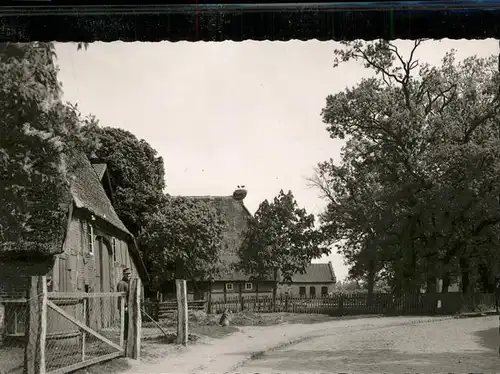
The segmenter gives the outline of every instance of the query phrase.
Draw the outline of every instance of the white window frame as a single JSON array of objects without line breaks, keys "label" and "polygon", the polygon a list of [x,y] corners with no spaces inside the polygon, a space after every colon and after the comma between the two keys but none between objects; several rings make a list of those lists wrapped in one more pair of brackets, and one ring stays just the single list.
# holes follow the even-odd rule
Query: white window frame
[{"label": "white window frame", "polygon": [[234,290],[234,286],[233,283],[226,283],[225,286],[225,290],[228,291],[232,291]]},{"label": "white window frame", "polygon": [[88,234],[89,242],[89,253],[90,255],[94,255],[94,232],[92,224],[89,223],[88,226],[88,230],[89,230]]},{"label": "white window frame", "polygon": [[246,282],[245,285],[245,290],[247,290],[248,291],[253,289],[253,283],[249,282]]}]

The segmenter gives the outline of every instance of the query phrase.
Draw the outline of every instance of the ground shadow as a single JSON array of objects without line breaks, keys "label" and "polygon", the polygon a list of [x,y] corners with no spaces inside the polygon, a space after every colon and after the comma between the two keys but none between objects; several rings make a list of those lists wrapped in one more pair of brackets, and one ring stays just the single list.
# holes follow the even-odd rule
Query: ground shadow
[{"label": "ground shadow", "polygon": [[[479,338],[479,342],[483,347],[491,350],[495,352],[499,352],[499,348],[500,340],[499,331],[497,327],[493,328],[476,332],[475,335]],[[500,357],[499,360],[500,362]]]},{"label": "ground shadow", "polygon": [[488,352],[446,353],[422,353],[414,354],[385,349],[357,350],[288,350],[258,355],[244,366],[248,368],[270,369],[273,371],[292,372],[290,371],[309,372],[346,372],[363,373],[384,372],[427,373],[446,372],[500,372],[500,362],[498,357]]}]

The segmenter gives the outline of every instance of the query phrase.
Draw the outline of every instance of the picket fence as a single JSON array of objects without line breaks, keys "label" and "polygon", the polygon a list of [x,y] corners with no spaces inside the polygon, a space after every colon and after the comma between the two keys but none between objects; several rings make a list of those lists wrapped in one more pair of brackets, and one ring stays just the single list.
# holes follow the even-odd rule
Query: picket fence
[{"label": "picket fence", "polygon": [[342,294],[335,294],[318,298],[300,297],[292,297],[283,295],[277,296],[275,304],[272,297],[247,297],[241,296],[228,297],[224,300],[213,300],[207,304],[207,313],[221,313],[226,309],[233,312],[250,311],[260,313],[282,312],[297,313],[317,313],[335,315],[388,314],[404,315],[415,314],[453,314],[465,311],[488,310],[495,309],[497,304],[494,294],[477,293],[465,296],[459,292],[442,294],[413,294],[400,296],[384,293],[374,293],[370,304],[368,300],[368,294],[364,293]]},{"label": "picket fence", "polygon": [[[370,304],[368,300],[368,293],[345,293],[313,298],[307,297],[294,297],[283,295],[278,295],[274,303],[272,297],[228,296],[224,299],[216,300],[206,300],[190,301],[188,305],[188,310],[203,310],[208,313],[222,313],[225,309],[234,313],[245,311],[260,313],[285,312],[292,313],[327,314],[334,316],[375,314],[398,315],[424,315],[455,314],[460,312],[494,310],[499,307],[494,294],[478,293],[471,294],[466,296],[459,292],[453,292],[444,294],[417,294],[397,295],[386,293],[374,293]],[[145,305],[157,319],[165,318],[169,312],[175,311],[175,301],[157,302],[149,300]]]}]

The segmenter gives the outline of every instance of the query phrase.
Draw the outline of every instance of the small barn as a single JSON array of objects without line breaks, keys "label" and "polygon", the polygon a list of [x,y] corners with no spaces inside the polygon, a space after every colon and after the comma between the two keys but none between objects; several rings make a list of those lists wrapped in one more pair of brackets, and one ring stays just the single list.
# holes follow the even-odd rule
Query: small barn
[{"label": "small barn", "polygon": [[[0,252],[0,337],[24,335],[24,320],[22,308],[11,301],[27,296],[29,276],[47,275],[48,292],[112,292],[121,278],[124,268],[131,268],[132,276],[145,280],[147,274],[134,238],[117,215],[112,204],[113,199],[107,165],[96,162],[92,163],[85,155],[81,154],[66,162],[71,165],[72,175],[69,186],[67,207],[68,217],[65,236],[53,244],[50,249],[42,252],[35,247],[12,248]],[[119,318],[117,307],[111,300],[101,301],[99,305],[93,308],[94,312],[89,323],[90,327],[98,329],[111,324],[113,319]],[[49,315],[48,320],[47,335],[67,332],[68,326],[61,318],[51,321]],[[15,305],[17,309],[9,311]]]},{"label": "small barn", "polygon": [[287,293],[291,296],[300,297],[323,297],[328,295],[333,291],[336,281],[336,276],[331,262],[326,263],[311,263],[303,274],[298,273],[293,276],[291,283],[282,283],[278,286],[279,292],[283,294]]}]

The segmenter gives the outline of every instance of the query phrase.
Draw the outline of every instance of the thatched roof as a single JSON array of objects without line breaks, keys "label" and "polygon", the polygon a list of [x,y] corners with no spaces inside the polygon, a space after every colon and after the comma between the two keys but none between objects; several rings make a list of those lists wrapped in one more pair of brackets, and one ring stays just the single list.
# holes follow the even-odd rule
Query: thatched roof
[{"label": "thatched roof", "polygon": [[72,161],[73,171],[74,175],[71,181],[71,193],[74,201],[77,208],[85,209],[96,216],[116,227],[129,236],[132,236],[116,213],[101,183],[101,179],[94,169],[91,163],[84,155],[80,155]]},{"label": "thatched roof", "polygon": [[[79,154],[67,160],[67,164],[70,176],[67,200],[61,207],[67,214],[68,218],[72,217],[73,208],[82,209],[92,214],[97,218],[109,224],[122,232],[127,239],[132,255],[137,262],[139,271],[143,276],[147,277],[147,273],[139,253],[134,237],[127,229],[116,213],[109,198],[108,197],[101,182],[102,175],[98,175],[99,171],[105,172],[106,168],[102,166],[98,166],[96,171],[88,159],[84,154]],[[66,227],[61,230],[61,235],[49,245],[45,244],[42,249],[37,243],[20,243],[12,248],[7,248],[11,254],[20,253],[38,255],[55,255],[63,252],[67,232]],[[62,224],[67,225],[68,220]],[[4,247],[3,253],[7,251]]]},{"label": "thatched roof", "polygon": [[223,244],[221,260],[228,265],[228,269],[224,271],[213,280],[226,281],[242,281],[249,280],[250,277],[242,272],[233,269],[233,265],[239,262],[239,257],[237,253],[238,249],[242,243],[244,233],[248,226],[249,219],[252,219],[252,215],[245,206],[242,200],[238,200],[232,196],[178,196],[187,199],[192,199],[202,201],[212,205],[220,214],[225,225],[225,229],[223,235]]},{"label": "thatched roof", "polygon": [[107,168],[107,164],[103,163],[92,163],[92,166],[97,174],[99,178],[99,180],[102,180]]},{"label": "thatched roof", "polygon": [[92,165],[88,158],[82,154],[72,160],[72,169],[73,177],[71,180],[71,193],[75,206],[80,209],[83,209],[93,214],[97,217],[123,232],[128,239],[128,245],[132,256],[137,264],[139,272],[144,280],[148,277],[146,269],[141,257],[134,237],[125,226],[115,211],[111,202],[106,193],[101,181],[106,169],[106,164],[98,164]]}]

